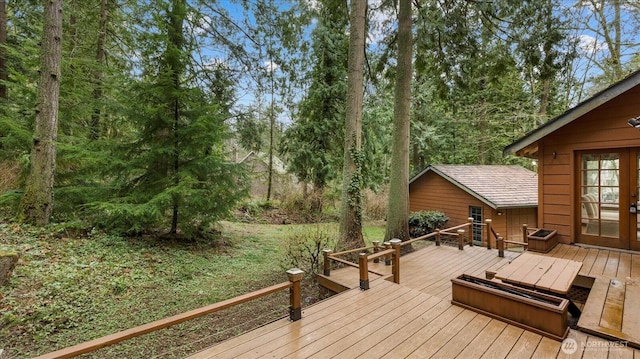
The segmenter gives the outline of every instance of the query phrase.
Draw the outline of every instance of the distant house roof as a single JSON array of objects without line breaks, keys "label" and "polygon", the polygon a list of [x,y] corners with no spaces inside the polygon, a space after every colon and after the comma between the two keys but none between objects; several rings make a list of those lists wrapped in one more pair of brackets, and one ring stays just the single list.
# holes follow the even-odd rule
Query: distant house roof
[{"label": "distant house roof", "polygon": [[580,103],[559,116],[547,122],[506,147],[503,152],[505,155],[514,154],[529,157],[536,157],[538,148],[537,143],[540,139],[577,119],[578,118],[613,99],[625,92],[640,84],[640,70],[638,70],[588,99]]},{"label": "distant house roof", "polygon": [[410,184],[428,172],[434,172],[491,207],[495,209],[537,207],[538,201],[538,177],[536,173],[520,166],[498,165],[430,165],[423,171],[411,179]]},{"label": "distant house roof", "polygon": [[[266,165],[268,165],[269,157],[267,153],[251,151],[243,158],[238,163],[246,163],[253,158],[257,158],[256,159],[262,162]],[[273,170],[278,174],[282,175],[287,173],[285,165],[277,156],[273,156],[272,161],[273,166]]]}]

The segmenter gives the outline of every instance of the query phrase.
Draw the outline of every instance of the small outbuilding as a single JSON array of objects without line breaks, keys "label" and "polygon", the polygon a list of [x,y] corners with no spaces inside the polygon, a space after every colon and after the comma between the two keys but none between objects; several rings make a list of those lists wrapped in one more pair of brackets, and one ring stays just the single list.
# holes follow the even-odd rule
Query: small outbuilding
[{"label": "small outbuilding", "polygon": [[[538,178],[536,173],[520,166],[498,165],[431,165],[411,179],[409,185],[409,203],[410,212],[433,210],[444,212],[449,218],[448,224],[453,226],[467,222],[469,218],[473,218],[475,223],[484,223],[486,219],[491,219],[494,230],[507,240],[522,241],[522,225],[527,224],[531,227],[535,227],[537,220],[538,188]],[[480,243],[485,237],[481,224],[473,227],[473,243]],[[495,243],[490,244],[495,248]]]}]

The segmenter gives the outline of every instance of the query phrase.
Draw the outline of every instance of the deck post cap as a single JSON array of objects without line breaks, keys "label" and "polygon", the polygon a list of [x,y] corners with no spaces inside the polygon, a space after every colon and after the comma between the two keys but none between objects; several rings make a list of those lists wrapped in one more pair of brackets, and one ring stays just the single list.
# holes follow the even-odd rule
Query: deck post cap
[{"label": "deck post cap", "polygon": [[290,280],[297,280],[301,279],[304,273],[305,272],[298,268],[294,268],[287,270],[287,272],[286,272]]},{"label": "deck post cap", "polygon": [[401,243],[402,241],[400,239],[394,238],[395,239],[391,239],[390,242],[392,245]]},{"label": "deck post cap", "polygon": [[326,248],[321,251],[328,253],[330,253],[334,251],[330,249],[326,249]]},{"label": "deck post cap", "polygon": [[490,222],[488,223],[492,222],[492,219],[486,219],[485,222]]}]

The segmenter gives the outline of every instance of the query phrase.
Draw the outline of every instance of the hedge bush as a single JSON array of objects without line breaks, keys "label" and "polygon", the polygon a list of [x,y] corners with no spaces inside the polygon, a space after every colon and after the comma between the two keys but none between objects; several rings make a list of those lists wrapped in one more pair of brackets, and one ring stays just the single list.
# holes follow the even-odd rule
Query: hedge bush
[{"label": "hedge bush", "polygon": [[443,229],[449,219],[442,211],[420,211],[411,213],[409,217],[409,233],[412,238],[419,237],[430,233],[437,229]]}]

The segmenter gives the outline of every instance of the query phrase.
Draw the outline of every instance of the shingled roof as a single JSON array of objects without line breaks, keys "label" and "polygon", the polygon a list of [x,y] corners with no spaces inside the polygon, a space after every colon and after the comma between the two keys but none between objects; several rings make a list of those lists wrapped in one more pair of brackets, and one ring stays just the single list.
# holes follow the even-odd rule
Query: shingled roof
[{"label": "shingled roof", "polygon": [[536,173],[520,166],[496,165],[431,165],[410,180],[410,184],[428,172],[432,171],[488,205],[495,209],[537,207],[538,201],[538,178]]}]

